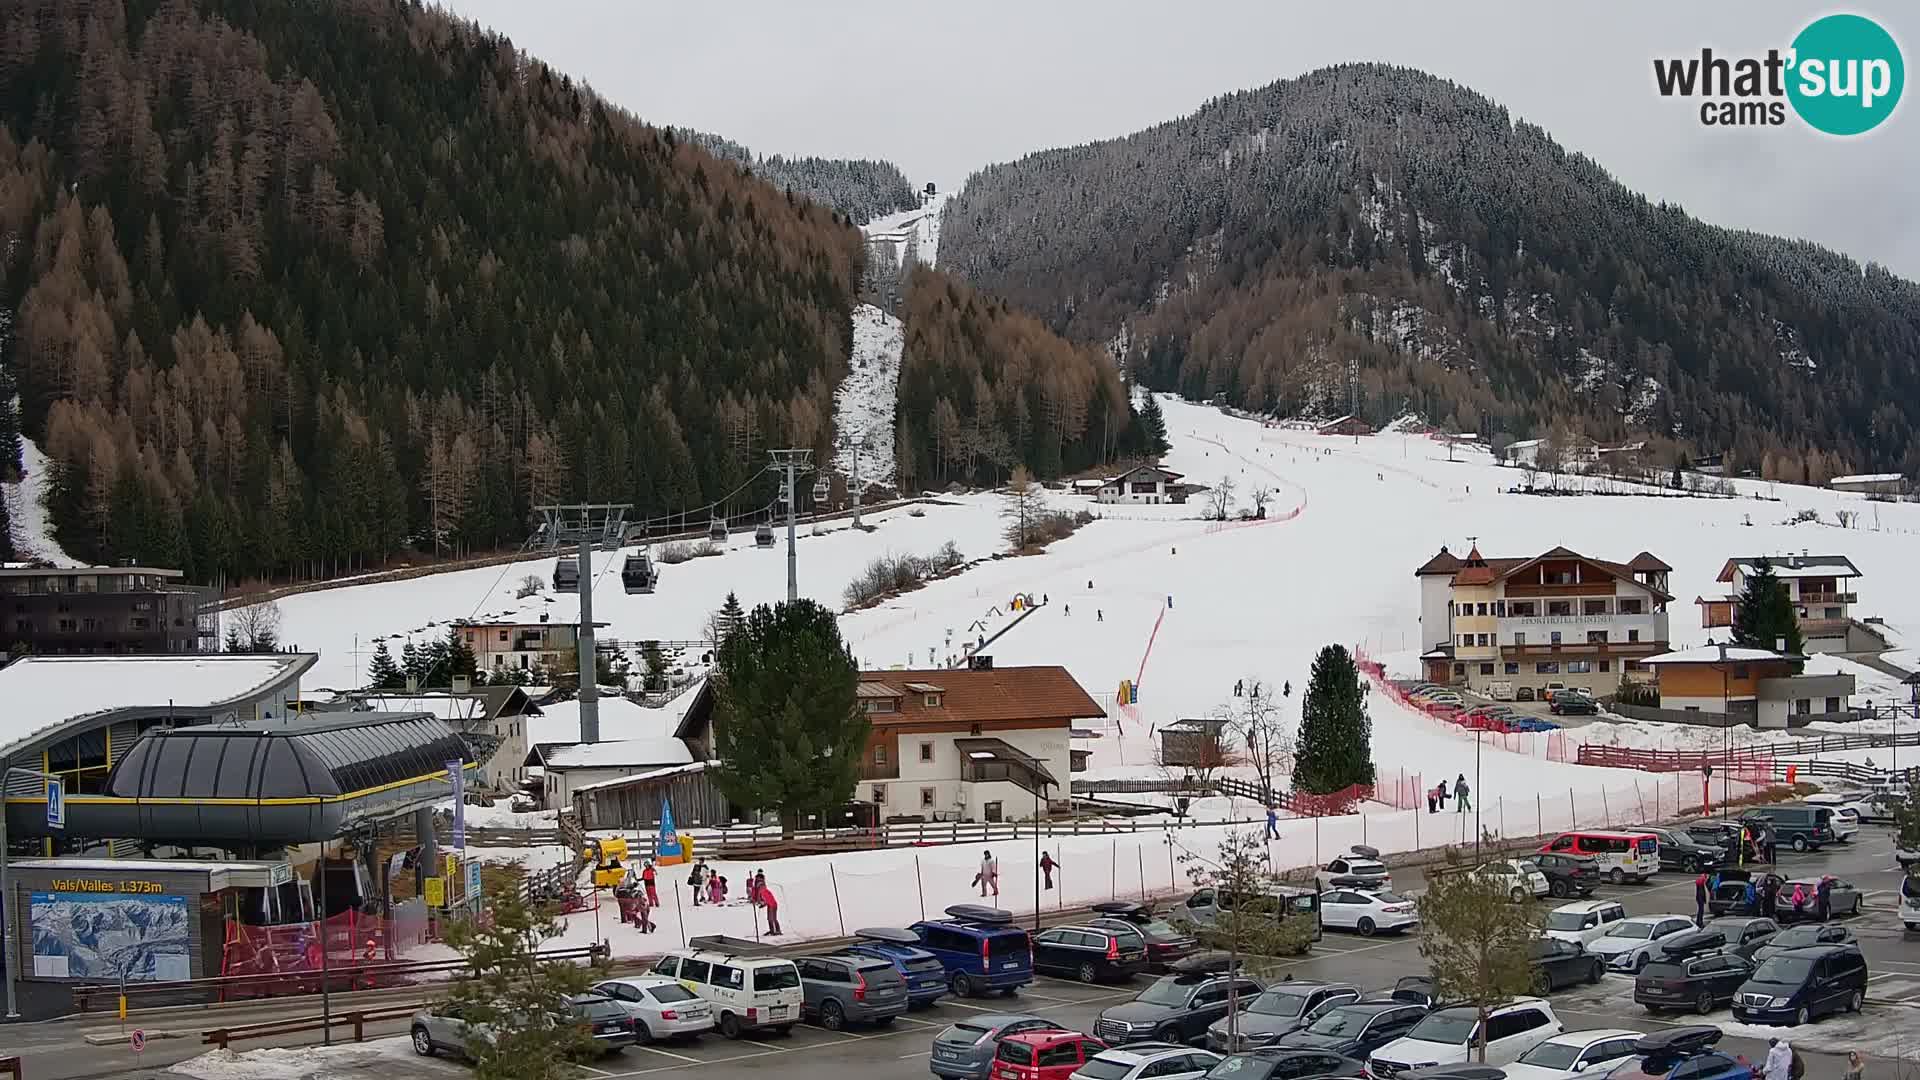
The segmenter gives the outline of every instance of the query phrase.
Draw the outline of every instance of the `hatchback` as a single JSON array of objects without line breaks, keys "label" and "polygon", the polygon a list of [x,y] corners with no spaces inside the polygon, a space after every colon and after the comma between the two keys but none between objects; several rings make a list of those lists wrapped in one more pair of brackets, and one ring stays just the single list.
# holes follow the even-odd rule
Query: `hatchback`
[{"label": "hatchback", "polygon": [[1605,1076],[1612,1080],[1753,1080],[1758,1072],[1730,1055],[1711,1048],[1723,1035],[1717,1026],[1700,1025],[1673,1028],[1646,1036],[1636,1043],[1634,1056],[1625,1059],[1610,1071],[1589,1070],[1584,1076]]},{"label": "hatchback", "polygon": [[1029,1032],[1062,1030],[1059,1022],[1034,1015],[989,1013],[969,1016],[940,1031],[933,1039],[929,1060],[931,1073],[946,1080],[987,1080],[992,1069],[999,1038]]},{"label": "hatchback", "polygon": [[1034,971],[1069,976],[1086,983],[1108,980],[1125,980],[1146,969],[1148,962],[1146,940],[1140,932],[1130,927],[1118,928],[1074,925],[1049,928],[1033,936],[1032,963]]},{"label": "hatchback", "polygon": [[855,942],[839,950],[840,954],[874,957],[890,960],[906,981],[910,1006],[918,1008],[929,1005],[947,993],[947,980],[945,969],[937,957],[919,946],[919,936],[902,928],[864,928],[855,932]]},{"label": "hatchback", "polygon": [[1164,971],[1171,964],[1194,954],[1199,946],[1196,939],[1156,915],[1151,905],[1133,901],[1110,901],[1094,904],[1091,909],[1102,916],[1091,920],[1086,925],[1110,928],[1132,927],[1145,939],[1149,969]]},{"label": "hatchback", "polygon": [[1560,1033],[1534,1046],[1505,1069],[1507,1080],[1570,1080],[1590,1069],[1603,1068],[1635,1054],[1634,1045],[1645,1033],[1621,1029],[1590,1029]]},{"label": "hatchback", "polygon": [[1072,1075],[1072,1080],[1198,1080],[1220,1060],[1220,1056],[1209,1051],[1162,1043],[1137,1043],[1125,1047],[1100,1051]]},{"label": "hatchback", "polygon": [[1007,1036],[999,1041],[992,1064],[991,1080],[1068,1080],[1091,1059],[1107,1048],[1105,1044],[1083,1033],[1067,1031],[1037,1031]]},{"label": "hatchback", "polygon": [[803,994],[803,1017],[814,1019],[827,1030],[840,1030],[849,1022],[888,1024],[909,1008],[906,982],[891,960],[861,956],[828,955],[797,958],[795,962],[800,974]]},{"label": "hatchback", "polygon": [[693,1037],[713,1029],[715,1022],[711,1007],[706,1001],[673,980],[654,975],[604,981],[594,986],[594,990],[619,1002],[635,1022],[635,1034],[642,1042],[683,1037]]}]

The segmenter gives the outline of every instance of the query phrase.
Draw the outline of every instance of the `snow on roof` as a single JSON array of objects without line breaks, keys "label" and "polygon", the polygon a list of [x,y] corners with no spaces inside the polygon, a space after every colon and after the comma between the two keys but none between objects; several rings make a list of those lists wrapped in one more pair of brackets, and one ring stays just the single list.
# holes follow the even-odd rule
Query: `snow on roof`
[{"label": "snow on roof", "polygon": [[158,873],[175,872],[230,872],[267,871],[284,864],[271,861],[229,862],[178,859],[64,858],[10,860],[10,869],[62,870],[84,872]]},{"label": "snow on roof", "polygon": [[1520,449],[1536,447],[1544,443],[1546,439],[1531,439],[1512,442],[1506,445],[1506,450],[1510,451]]},{"label": "snow on roof", "polygon": [[[1641,662],[1649,665],[1698,663],[1718,663],[1723,659],[1721,649],[1718,645],[1706,645],[1657,655],[1647,658]],[[1748,662],[1774,660],[1793,660],[1801,658],[1794,655],[1775,652],[1771,650],[1745,647],[1727,646],[1724,652],[1724,660],[1732,662]]]},{"label": "snow on roof", "polygon": [[1904,477],[1899,473],[1883,473],[1881,474],[1860,474],[1835,477],[1829,481],[1830,485],[1836,485],[1844,483],[1895,483],[1901,481]]},{"label": "snow on roof", "polygon": [[1071,481],[1071,486],[1078,488],[1099,488],[1110,481],[1098,478],[1084,478]]},{"label": "snow on roof", "polygon": [[595,743],[580,743],[550,748],[542,754],[547,770],[561,770],[575,768],[606,768],[651,765],[667,766],[692,763],[692,752],[682,740],[667,737],[632,739]]},{"label": "snow on roof", "polygon": [[[599,700],[600,729],[604,738],[613,739],[664,738],[671,737],[685,709],[698,695],[697,690],[689,690],[664,707],[650,708],[641,706],[624,697],[602,695]],[[552,744],[577,743],[581,738],[578,699],[539,705],[540,715],[526,715],[525,720],[528,744]]]},{"label": "snow on roof", "polygon": [[[1776,577],[1785,578],[1818,577],[1848,577],[1861,576],[1858,569],[1846,555],[1779,555],[1766,556]],[[1729,562],[1743,574],[1752,575],[1760,557],[1734,557]],[[1725,574],[1720,580],[1731,580],[1731,574]]]},{"label": "snow on roof", "polygon": [[596,790],[634,782],[661,778],[674,775],[697,773],[706,769],[710,763],[705,761],[698,761],[693,763],[652,770],[621,777],[598,781],[572,788],[573,792]]},{"label": "snow on roof", "polygon": [[486,700],[476,696],[456,696],[425,693],[410,695],[404,694],[371,696],[364,700],[374,711],[407,713],[424,712],[434,715],[445,721],[456,721],[486,719],[488,712]]},{"label": "snow on roof", "polygon": [[0,696],[9,706],[0,716],[0,752],[49,729],[84,716],[126,708],[173,708],[193,714],[237,703],[260,694],[279,681],[292,679],[308,669],[317,658],[314,654],[288,653],[267,655],[112,656],[23,657],[0,670]]}]

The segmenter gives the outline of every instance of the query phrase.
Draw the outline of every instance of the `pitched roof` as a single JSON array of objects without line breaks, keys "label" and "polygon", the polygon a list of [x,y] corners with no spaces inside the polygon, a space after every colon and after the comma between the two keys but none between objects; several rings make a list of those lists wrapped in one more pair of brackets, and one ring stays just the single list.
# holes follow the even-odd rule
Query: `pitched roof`
[{"label": "pitched roof", "polygon": [[1439,552],[1415,570],[1415,576],[1423,576],[1445,574],[1450,575],[1458,571],[1462,564],[1460,559],[1449,552],[1444,544]]},{"label": "pitched roof", "polygon": [[[1581,561],[1599,568],[1618,578],[1645,588],[1657,598],[1664,601],[1672,601],[1672,595],[1650,584],[1635,580],[1635,568],[1632,563],[1624,564],[1586,556],[1563,546],[1557,546],[1540,555],[1519,560],[1499,559],[1488,561],[1497,578],[1506,578],[1535,563],[1552,559]],[[1632,561],[1648,560],[1665,565],[1649,553],[1643,552]],[[1654,570],[1654,565],[1642,565],[1641,570]]]},{"label": "pitched roof", "polygon": [[1642,551],[1626,564],[1629,569],[1635,571],[1646,571],[1671,572],[1673,568],[1647,551]]},{"label": "pitched roof", "polygon": [[889,724],[939,723],[946,725],[1012,721],[1053,721],[1100,718],[1105,713],[1063,666],[1027,666],[983,669],[946,669],[861,672],[860,682],[898,685],[906,683],[931,683],[944,687],[940,706],[927,708],[922,697],[903,697],[899,712],[875,717]]},{"label": "pitched roof", "polygon": [[1143,471],[1149,471],[1163,475],[1170,480],[1179,480],[1184,474],[1156,465],[1141,465],[1106,480],[1107,484],[1117,483]]},{"label": "pitched roof", "polygon": [[[1861,576],[1860,572],[1846,555],[1802,555],[1784,554],[1777,556],[1765,556],[1777,577]],[[1761,556],[1748,557],[1734,557],[1727,560],[1716,580],[1731,583],[1737,569],[1743,574],[1752,575]]]},{"label": "pitched roof", "polygon": [[1452,580],[1455,586],[1474,586],[1491,584],[1497,576],[1475,544],[1470,550],[1459,571]]},{"label": "pitched roof", "polygon": [[[1713,664],[1723,661],[1720,646],[1710,644],[1689,649],[1670,652],[1646,658],[1640,663],[1652,665],[1700,663]],[[1798,661],[1806,659],[1804,656],[1746,647],[1729,646],[1725,648],[1724,661],[1739,663],[1765,661]]]},{"label": "pitched roof", "polygon": [[599,768],[684,765],[693,761],[691,751],[681,739],[654,737],[594,743],[577,743],[569,745],[536,745],[529,756],[529,765],[536,762],[551,770],[562,770],[572,768]]}]

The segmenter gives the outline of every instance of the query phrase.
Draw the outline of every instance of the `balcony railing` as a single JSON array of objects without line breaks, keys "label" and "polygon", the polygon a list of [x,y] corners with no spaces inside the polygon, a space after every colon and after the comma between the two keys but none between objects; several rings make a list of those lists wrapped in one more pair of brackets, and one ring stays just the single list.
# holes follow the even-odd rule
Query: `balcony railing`
[{"label": "balcony railing", "polygon": [[1558,643],[1529,643],[1522,645],[1505,644],[1500,647],[1501,656],[1508,658],[1576,654],[1631,656],[1655,655],[1669,650],[1668,642],[1595,642],[1575,641]]},{"label": "balcony railing", "polygon": [[1802,591],[1797,598],[1797,602],[1803,604],[1854,604],[1858,602],[1857,593],[1833,591],[1828,592]]}]

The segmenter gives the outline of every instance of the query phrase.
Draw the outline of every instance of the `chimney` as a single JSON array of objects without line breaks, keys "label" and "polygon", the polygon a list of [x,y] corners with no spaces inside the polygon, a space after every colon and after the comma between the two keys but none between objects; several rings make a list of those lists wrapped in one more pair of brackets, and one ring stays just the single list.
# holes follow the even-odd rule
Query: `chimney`
[{"label": "chimney", "polygon": [[468,675],[452,675],[451,680],[451,692],[455,694],[465,694],[471,692],[471,681]]},{"label": "chimney", "polygon": [[1775,652],[1785,654],[1786,640],[1784,637],[1777,637],[1775,641]]}]

